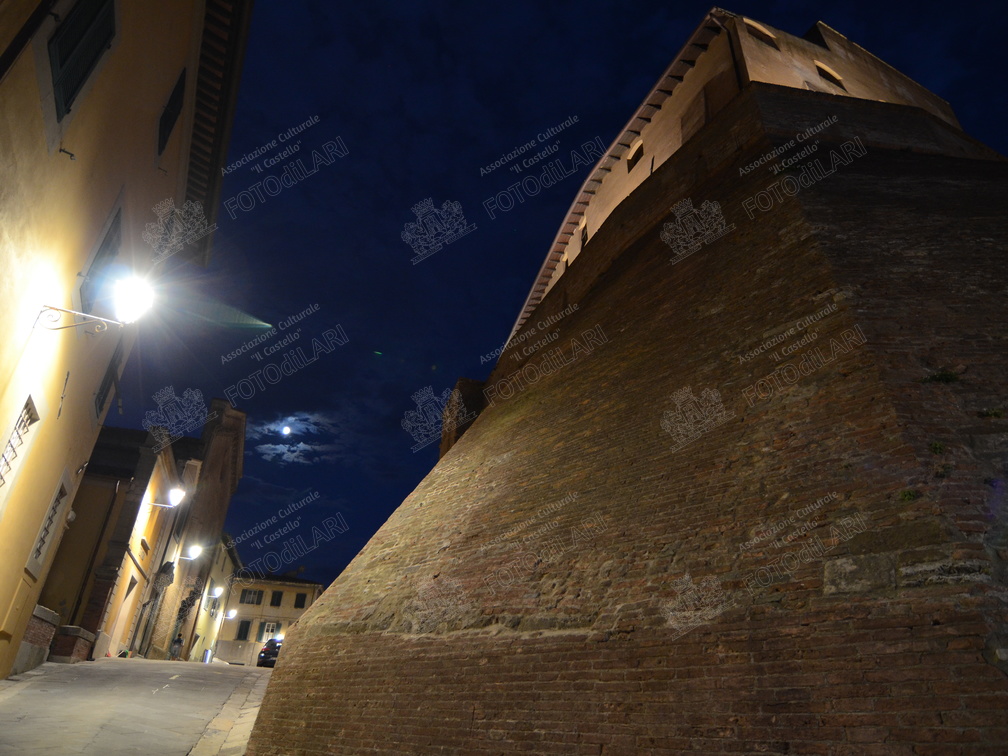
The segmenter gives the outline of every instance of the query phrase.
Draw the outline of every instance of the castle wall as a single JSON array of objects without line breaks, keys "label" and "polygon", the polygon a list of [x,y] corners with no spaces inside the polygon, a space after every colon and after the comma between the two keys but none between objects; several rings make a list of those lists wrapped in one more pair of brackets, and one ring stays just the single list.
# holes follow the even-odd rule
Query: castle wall
[{"label": "castle wall", "polygon": [[[757,85],[732,102],[616,209],[524,328],[553,313],[557,341],[519,361],[505,351],[484,389],[490,404],[286,638],[247,753],[819,753],[996,753],[1008,732],[1002,721],[1008,690],[1004,661],[1003,530],[1004,418],[976,414],[1004,397],[1004,238],[1005,163],[922,110]],[[761,211],[750,202],[777,180],[767,169],[739,172],[799,129],[836,114],[825,141],[848,159],[834,173]],[[731,230],[674,263],[661,234],[673,204],[717,200]],[[705,416],[673,414],[688,387]],[[788,363],[805,367],[795,380],[768,378]],[[860,155],[842,150],[858,136]]]}]

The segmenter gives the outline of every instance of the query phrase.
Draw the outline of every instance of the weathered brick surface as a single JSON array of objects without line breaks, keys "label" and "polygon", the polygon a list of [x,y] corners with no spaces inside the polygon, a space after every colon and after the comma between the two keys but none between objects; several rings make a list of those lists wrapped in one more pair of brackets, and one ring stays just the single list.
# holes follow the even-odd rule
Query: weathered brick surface
[{"label": "weathered brick surface", "polygon": [[65,660],[71,663],[88,660],[94,641],[94,636],[89,634],[86,638],[80,635],[64,633],[61,629],[54,638],[50,651],[51,658],[58,657],[61,661]]},{"label": "weathered brick surface", "polygon": [[35,646],[48,649],[56,632],[56,625],[33,615],[29,621],[25,634],[21,642]]},{"label": "weathered brick surface", "polygon": [[[590,329],[601,328],[607,341],[513,395],[489,405],[288,636],[249,746],[249,754],[403,753],[679,754],[994,754],[1004,748],[1008,679],[995,651],[1006,646],[1004,469],[1008,420],[982,411],[1005,407],[1006,163],[922,111],[807,92],[756,86],[728,106],[617,210],[542,303],[532,322],[577,301],[579,309],[556,324],[561,349]],[[737,170],[801,128],[835,113],[840,119],[822,143],[860,137],[869,154],[750,220],[742,203],[775,180],[766,170],[740,177]],[[814,325],[820,349],[856,326],[868,341],[751,406],[743,391],[780,366],[768,354],[739,358],[797,321],[833,303],[838,309]],[[734,231],[673,266],[659,234],[671,205],[685,197],[717,200]],[[673,391],[717,389],[732,418],[678,450],[661,423]],[[670,621],[679,578],[719,583],[729,606],[685,632]],[[784,548],[766,539],[746,547],[761,531],[832,492],[808,531]],[[750,576],[816,538],[823,552],[759,586]],[[516,369],[505,352],[488,386]],[[440,581],[445,591],[434,601],[417,589]],[[943,370],[959,375],[955,382],[920,381]],[[835,529],[857,513],[868,527]],[[526,360],[543,367],[544,353]]]}]

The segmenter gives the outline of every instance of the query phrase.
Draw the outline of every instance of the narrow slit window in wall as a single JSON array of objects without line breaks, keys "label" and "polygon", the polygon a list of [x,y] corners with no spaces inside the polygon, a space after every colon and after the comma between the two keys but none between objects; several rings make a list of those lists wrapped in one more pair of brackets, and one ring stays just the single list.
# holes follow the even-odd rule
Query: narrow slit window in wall
[{"label": "narrow slit window in wall", "polygon": [[633,147],[628,155],[627,162],[627,167],[628,173],[632,171],[644,155],[643,142],[638,142],[635,147]]},{"label": "narrow slit window in wall", "polygon": [[820,77],[843,90],[846,91],[846,87],[844,85],[840,76],[832,69],[818,61],[815,61],[815,65]]}]

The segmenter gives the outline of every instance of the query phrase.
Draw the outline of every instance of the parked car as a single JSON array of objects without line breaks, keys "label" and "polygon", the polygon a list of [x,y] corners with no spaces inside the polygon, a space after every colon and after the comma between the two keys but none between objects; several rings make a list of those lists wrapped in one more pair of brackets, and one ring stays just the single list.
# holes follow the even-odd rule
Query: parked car
[{"label": "parked car", "polygon": [[273,638],[267,641],[258,656],[257,667],[274,667],[276,662],[277,657],[282,646],[282,640]]}]

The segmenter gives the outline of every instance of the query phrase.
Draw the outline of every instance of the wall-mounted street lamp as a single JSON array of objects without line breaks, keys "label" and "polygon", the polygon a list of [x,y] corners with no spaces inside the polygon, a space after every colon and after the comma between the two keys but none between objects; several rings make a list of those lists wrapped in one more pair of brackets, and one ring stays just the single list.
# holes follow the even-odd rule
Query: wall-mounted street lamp
[{"label": "wall-mounted street lamp", "polygon": [[194,560],[200,556],[203,551],[203,547],[198,545],[194,545],[189,548],[188,552],[189,556],[185,557],[179,557],[179,559],[188,560]]},{"label": "wall-mounted street lamp", "polygon": [[153,502],[149,502],[153,506],[169,508],[174,508],[178,506],[185,497],[186,493],[182,488],[171,488],[168,495],[169,499],[169,504],[164,504]]},{"label": "wall-mounted street lamp", "polygon": [[218,598],[223,594],[224,590],[225,589],[221,586],[216,586],[213,592],[213,596],[214,598]]},{"label": "wall-mounted street lamp", "polygon": [[233,609],[228,611],[226,615],[226,619],[233,619],[235,618],[237,614],[237,609]]},{"label": "wall-mounted street lamp", "polygon": [[[114,283],[113,292],[114,311],[117,320],[108,319],[72,310],[47,305],[43,305],[35,323],[48,330],[59,330],[94,325],[94,333],[104,332],[111,325],[123,326],[136,321],[153,305],[154,299],[153,289],[147,281],[137,276],[118,280]],[[82,321],[59,325],[64,314],[83,319]]]}]

